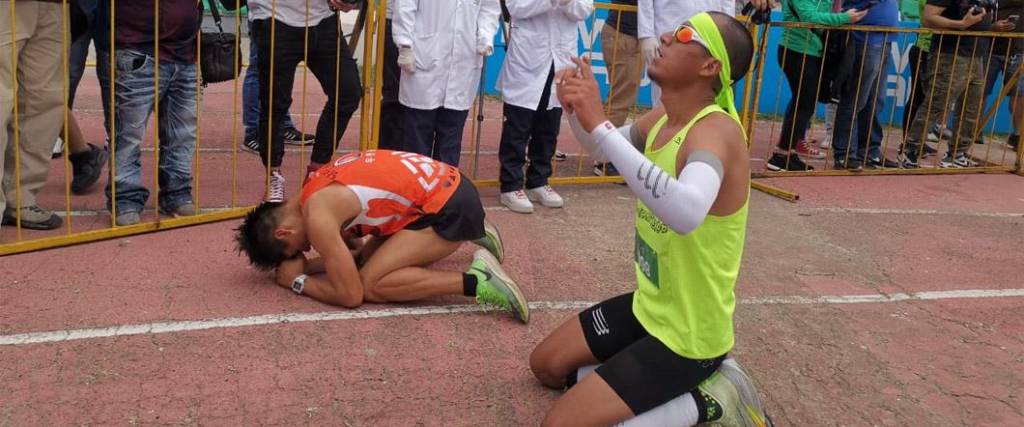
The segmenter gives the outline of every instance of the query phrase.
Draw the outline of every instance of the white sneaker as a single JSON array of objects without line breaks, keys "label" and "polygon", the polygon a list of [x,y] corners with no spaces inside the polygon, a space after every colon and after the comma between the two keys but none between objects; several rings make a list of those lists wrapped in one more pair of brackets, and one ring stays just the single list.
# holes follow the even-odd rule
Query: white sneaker
[{"label": "white sneaker", "polygon": [[519,190],[515,191],[501,193],[500,200],[501,204],[509,208],[511,211],[519,213],[531,213],[534,211],[534,207],[523,190]]},{"label": "white sneaker", "polygon": [[279,203],[284,201],[285,195],[285,179],[280,172],[275,170],[272,173],[267,191],[265,201],[270,202]]},{"label": "white sneaker", "polygon": [[552,189],[548,184],[544,186],[538,187],[526,190],[526,194],[530,201],[539,201],[543,206],[551,208],[560,208],[563,206],[564,202],[561,196]]}]

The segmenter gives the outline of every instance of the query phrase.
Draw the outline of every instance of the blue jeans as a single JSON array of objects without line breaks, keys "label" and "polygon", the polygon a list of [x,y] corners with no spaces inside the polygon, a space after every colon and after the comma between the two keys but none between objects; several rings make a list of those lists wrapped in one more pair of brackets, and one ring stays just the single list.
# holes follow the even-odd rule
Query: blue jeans
[{"label": "blue jeans", "polygon": [[[141,145],[154,104],[154,80],[157,64],[154,57],[129,49],[120,49],[116,51],[115,110],[116,139],[114,146],[116,169],[114,178],[117,213],[140,212],[149,198],[149,190],[141,183]],[[160,102],[158,115],[159,137],[159,207],[166,212],[185,204],[192,203],[192,161],[195,148],[197,103],[197,68],[195,64],[165,62],[159,64],[160,85],[158,94]],[[106,191],[109,207],[111,203],[111,187],[109,182]]]},{"label": "blue jeans", "polygon": [[[249,21],[249,34],[250,38],[249,59],[249,65],[247,68],[243,83],[243,90],[242,99],[243,107],[242,116],[245,138],[247,140],[256,138],[258,134],[258,124],[260,111],[258,68],[258,50],[255,43],[252,39],[252,21]],[[283,120],[283,129],[295,128],[290,114],[285,114]]]},{"label": "blue jeans", "polygon": [[884,108],[885,98],[884,72],[888,55],[887,44],[867,45],[854,41],[847,47],[855,50],[854,67],[852,71],[853,77],[844,89],[837,109],[833,137],[833,152],[836,160],[855,159],[863,160],[866,152],[868,159],[880,159],[883,130],[878,117]]}]

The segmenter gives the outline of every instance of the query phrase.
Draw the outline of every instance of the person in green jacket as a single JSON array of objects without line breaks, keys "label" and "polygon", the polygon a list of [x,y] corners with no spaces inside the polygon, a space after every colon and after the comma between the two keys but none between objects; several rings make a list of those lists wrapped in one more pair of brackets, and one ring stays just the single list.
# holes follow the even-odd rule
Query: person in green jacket
[{"label": "person in green jacket", "polygon": [[[767,168],[774,171],[787,170],[809,170],[813,168],[803,162],[800,156],[815,158],[825,158],[824,153],[809,144],[803,137],[815,112],[821,68],[821,58],[823,50],[823,39],[813,30],[802,28],[785,28],[778,50],[777,57],[793,95],[787,105],[777,149],[767,164]],[[856,23],[866,15],[867,11],[852,9],[845,12],[832,13],[832,0],[784,0],[782,7],[784,22],[800,22],[836,26],[849,23]]]}]

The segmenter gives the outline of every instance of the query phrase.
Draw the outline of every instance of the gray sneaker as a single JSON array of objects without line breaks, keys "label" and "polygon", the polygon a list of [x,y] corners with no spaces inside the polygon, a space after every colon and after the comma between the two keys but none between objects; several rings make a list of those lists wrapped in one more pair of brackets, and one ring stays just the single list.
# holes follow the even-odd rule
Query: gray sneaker
[{"label": "gray sneaker", "polygon": [[116,226],[125,226],[137,224],[141,221],[140,212],[133,212],[124,212],[118,213],[115,219]]},{"label": "gray sneaker", "polygon": [[189,202],[180,205],[174,208],[169,210],[165,209],[161,209],[161,212],[169,216],[176,218],[181,217],[194,216],[196,213],[196,209],[193,203]]},{"label": "gray sneaker", "polygon": [[62,219],[54,213],[44,210],[37,205],[23,206],[18,210],[11,207],[7,208],[3,213],[2,224],[7,225],[16,225],[18,220],[17,212],[20,212],[20,226],[27,229],[40,230],[50,230],[58,228],[62,225]]},{"label": "gray sneaker", "polygon": [[723,361],[719,369],[713,375],[698,386],[699,391],[714,398],[721,405],[722,413],[720,418],[702,425],[724,427],[766,427],[774,425],[768,417],[753,380],[748,376],[733,358],[730,357]]}]

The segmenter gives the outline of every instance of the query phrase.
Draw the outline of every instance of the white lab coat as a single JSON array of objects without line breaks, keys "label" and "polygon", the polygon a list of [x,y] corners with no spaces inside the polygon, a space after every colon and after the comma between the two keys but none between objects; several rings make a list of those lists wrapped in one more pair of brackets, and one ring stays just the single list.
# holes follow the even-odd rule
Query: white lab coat
[{"label": "white lab coat", "polygon": [[[498,88],[501,92],[505,103],[523,108],[534,110],[538,107],[543,90],[553,62],[556,71],[574,66],[569,58],[578,55],[578,23],[589,17],[594,9],[593,0],[572,0],[565,6],[552,6],[552,0],[506,0],[506,6],[511,17],[510,39],[504,65],[498,80]],[[555,90],[551,90],[548,106],[549,110],[560,106]]]},{"label": "white lab coat", "polygon": [[714,11],[722,12],[735,17],[735,0],[638,0],[638,14],[637,18],[638,32],[638,38],[657,37],[666,32],[672,31],[698,13]]},{"label": "white lab coat", "polygon": [[399,101],[407,107],[424,110],[431,110],[443,107],[452,110],[469,110],[476,95],[484,58],[478,52],[478,43],[492,45],[497,29],[500,12],[499,0],[395,0],[392,21],[393,41],[399,46],[412,46],[415,54],[415,72],[410,74],[403,70],[400,80]]}]

